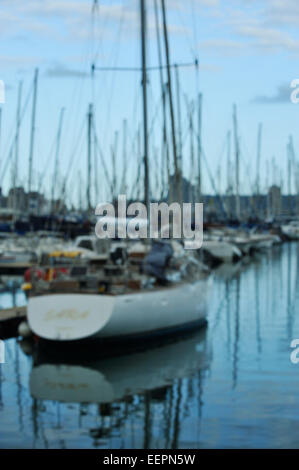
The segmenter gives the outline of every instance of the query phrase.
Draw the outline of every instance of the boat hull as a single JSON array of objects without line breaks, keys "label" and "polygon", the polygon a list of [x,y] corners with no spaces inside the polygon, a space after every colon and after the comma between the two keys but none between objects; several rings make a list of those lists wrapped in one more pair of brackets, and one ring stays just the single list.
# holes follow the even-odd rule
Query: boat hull
[{"label": "boat hull", "polygon": [[195,327],[206,323],[206,305],[207,295],[212,281],[206,279],[191,284],[187,283],[168,288],[124,295],[111,296],[105,295],[65,294],[34,297],[29,300],[27,314],[30,327],[34,334],[43,339],[60,342],[74,342],[94,339],[109,340],[123,340],[152,335],[157,335],[172,331]]}]

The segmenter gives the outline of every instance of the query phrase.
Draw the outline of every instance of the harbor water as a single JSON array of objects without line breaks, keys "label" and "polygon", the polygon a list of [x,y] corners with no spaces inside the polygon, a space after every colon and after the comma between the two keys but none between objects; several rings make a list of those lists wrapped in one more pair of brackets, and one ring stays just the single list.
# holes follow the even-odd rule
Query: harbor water
[{"label": "harbor water", "polygon": [[[208,328],[189,335],[159,342],[137,351],[127,351],[111,357],[92,357],[70,362],[61,358],[59,363],[32,352],[32,346],[13,338],[5,341],[5,363],[0,365],[0,448],[7,448],[266,448],[299,448],[299,364],[293,364],[290,359],[292,339],[299,338],[299,243],[290,243],[276,246],[256,256],[247,263],[220,267],[215,271],[211,297],[208,304]],[[0,293],[0,308],[24,304],[25,299],[21,291],[15,290]]]}]

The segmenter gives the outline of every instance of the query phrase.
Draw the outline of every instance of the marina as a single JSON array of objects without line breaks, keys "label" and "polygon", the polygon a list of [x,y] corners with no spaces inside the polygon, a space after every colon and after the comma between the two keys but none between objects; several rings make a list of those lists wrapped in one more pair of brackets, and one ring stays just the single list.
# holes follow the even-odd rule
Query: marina
[{"label": "marina", "polygon": [[106,449],[107,464],[138,464],[135,455],[120,461],[117,450],[298,449],[299,277],[299,180],[298,133],[296,60],[299,44],[296,21],[299,26],[299,10],[292,2],[263,1],[261,7],[254,2],[210,0],[70,0],[15,0],[13,13],[8,1],[4,0],[0,16],[5,52],[0,80],[0,449]]}]

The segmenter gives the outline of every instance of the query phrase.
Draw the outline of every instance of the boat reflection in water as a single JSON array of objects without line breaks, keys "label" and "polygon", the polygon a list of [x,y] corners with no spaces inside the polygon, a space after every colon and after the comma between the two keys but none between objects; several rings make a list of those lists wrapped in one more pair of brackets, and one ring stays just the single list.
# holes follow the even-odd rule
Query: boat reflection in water
[{"label": "boat reflection in water", "polygon": [[206,331],[202,330],[194,334],[180,338],[171,342],[164,342],[149,349],[133,352],[128,351],[119,356],[73,363],[63,361],[59,363],[52,363],[47,358],[40,355],[36,358],[35,365],[32,370],[30,380],[30,392],[33,398],[37,399],[71,403],[112,403],[143,392],[162,388],[172,384],[175,380],[192,376],[195,372],[207,368],[209,355],[206,344]]}]

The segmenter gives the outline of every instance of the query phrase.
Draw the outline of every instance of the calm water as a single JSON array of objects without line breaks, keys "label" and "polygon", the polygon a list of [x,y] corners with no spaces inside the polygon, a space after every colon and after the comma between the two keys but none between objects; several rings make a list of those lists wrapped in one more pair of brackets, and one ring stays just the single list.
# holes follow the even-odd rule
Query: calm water
[{"label": "calm water", "polygon": [[[290,343],[293,338],[299,338],[299,244],[288,244],[265,253],[240,269],[234,267],[230,273],[221,268],[215,280],[208,313],[209,325],[206,331],[143,351],[81,364],[65,365],[50,364],[45,358],[27,356],[15,339],[6,341],[6,364],[0,366],[0,448],[7,448],[194,448],[232,448],[299,447],[299,366],[290,362]],[[22,293],[1,293],[0,306],[4,307],[25,302]]]}]

